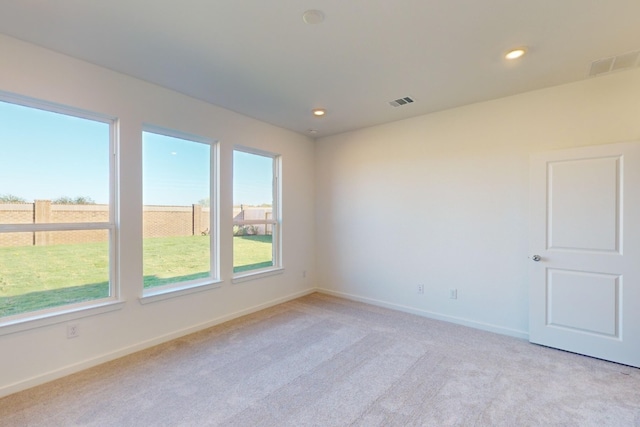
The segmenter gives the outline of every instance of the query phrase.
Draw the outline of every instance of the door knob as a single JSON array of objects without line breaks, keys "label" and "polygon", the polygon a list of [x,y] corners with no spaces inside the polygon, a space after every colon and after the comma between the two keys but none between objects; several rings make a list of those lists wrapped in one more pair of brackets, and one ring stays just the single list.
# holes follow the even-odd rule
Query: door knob
[{"label": "door knob", "polygon": [[541,256],[539,255],[533,255],[532,258],[533,261],[537,262],[541,260]]}]

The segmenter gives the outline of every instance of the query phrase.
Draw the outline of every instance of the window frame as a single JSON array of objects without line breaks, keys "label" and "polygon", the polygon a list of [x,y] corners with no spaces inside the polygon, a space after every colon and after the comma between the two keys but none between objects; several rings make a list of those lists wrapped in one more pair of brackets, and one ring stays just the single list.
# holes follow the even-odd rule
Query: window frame
[{"label": "window frame", "polygon": [[[144,281],[139,299],[140,303],[145,304],[175,297],[221,287],[219,253],[219,154],[220,144],[218,140],[190,133],[151,124],[143,124],[141,134],[141,145],[143,149],[143,133],[149,133],[179,139],[190,142],[204,144],[209,146],[209,195],[210,205],[209,228],[210,268],[208,277],[186,281],[169,283],[165,285],[148,288],[144,288]],[[142,165],[144,168],[144,148],[142,154]],[[142,258],[142,267],[144,270],[144,252]],[[144,196],[144,180],[141,187]],[[145,240],[142,234],[140,239]]]},{"label": "window frame", "polygon": [[[250,154],[271,158],[273,171],[272,190],[272,218],[269,220],[233,220],[232,225],[256,225],[267,224],[272,226],[272,266],[238,272],[233,272],[234,265],[232,268],[232,283],[237,283],[282,273],[284,271],[282,255],[282,237],[283,233],[282,220],[282,196],[281,198],[282,155],[277,153],[258,149],[241,145],[234,145],[233,150],[233,154],[237,151]],[[235,178],[232,172],[232,186]],[[232,264],[234,257],[232,244]]]},{"label": "window frame", "polygon": [[108,231],[109,287],[109,296],[90,300],[0,317],[0,335],[7,334],[53,324],[120,309],[125,304],[121,299],[119,281],[119,231],[118,178],[119,122],[116,117],[20,95],[0,91],[0,101],[20,106],[102,123],[109,125],[109,220],[105,222],[32,223],[19,224],[11,223],[0,223],[0,233],[66,231],[104,230]]}]

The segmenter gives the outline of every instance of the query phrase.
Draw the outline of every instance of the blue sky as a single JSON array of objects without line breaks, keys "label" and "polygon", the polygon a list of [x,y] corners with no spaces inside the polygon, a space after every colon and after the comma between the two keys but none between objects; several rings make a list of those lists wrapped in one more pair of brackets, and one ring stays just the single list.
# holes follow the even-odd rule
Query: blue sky
[{"label": "blue sky", "polygon": [[210,155],[210,145],[147,132],[143,132],[143,205],[174,205],[181,206],[194,204],[209,197]]},{"label": "blue sky", "polygon": [[273,158],[239,151],[234,151],[233,165],[234,183],[233,204],[236,206],[241,204],[250,205],[272,204],[273,182]]},{"label": "blue sky", "polygon": [[52,200],[63,196],[74,197],[82,196],[90,197],[98,203],[108,203],[109,179],[109,128],[108,124],[6,103],[0,101],[0,195],[11,194],[31,202],[35,199]]},{"label": "blue sky", "polygon": [[[31,202],[36,199],[51,200],[61,197],[89,197],[99,204],[108,203],[109,187],[109,128],[108,124],[21,106],[0,101],[0,195],[13,195]],[[210,145],[146,132],[143,138],[143,203],[154,205],[191,205],[209,197],[209,161]],[[234,204],[257,205],[271,202],[272,158],[234,151]]]}]

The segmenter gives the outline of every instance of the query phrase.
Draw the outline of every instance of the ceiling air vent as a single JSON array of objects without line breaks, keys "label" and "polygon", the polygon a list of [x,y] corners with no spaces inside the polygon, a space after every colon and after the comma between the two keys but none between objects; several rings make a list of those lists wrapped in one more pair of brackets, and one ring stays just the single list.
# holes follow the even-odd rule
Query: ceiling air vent
[{"label": "ceiling air vent", "polygon": [[591,63],[588,75],[590,77],[606,74],[615,71],[632,68],[640,65],[640,51],[631,52],[616,56],[598,60]]},{"label": "ceiling air vent", "polygon": [[397,107],[408,104],[412,103],[415,101],[410,97],[403,97],[405,98],[400,98],[393,101],[390,101],[389,104],[394,107]]}]

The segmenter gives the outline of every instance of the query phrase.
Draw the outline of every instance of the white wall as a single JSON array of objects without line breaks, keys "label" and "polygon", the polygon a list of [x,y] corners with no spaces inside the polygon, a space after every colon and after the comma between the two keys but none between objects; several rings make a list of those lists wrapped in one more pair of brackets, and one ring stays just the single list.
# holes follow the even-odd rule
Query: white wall
[{"label": "white wall", "polygon": [[[316,148],[317,241],[318,285],[328,291],[425,315],[522,337],[527,337],[528,323],[528,168],[529,154],[539,151],[640,139],[640,69],[624,72],[369,128],[318,140]],[[448,299],[451,287],[458,290],[458,300]],[[425,284],[425,295],[417,295],[417,284]]]},{"label": "white wall", "polygon": [[[179,94],[72,58],[0,35],[0,90],[6,91],[119,117],[121,134],[121,283],[124,309],[79,320],[81,337],[67,340],[65,323],[0,336],[0,396],[58,377],[259,307],[311,291],[316,285],[327,291],[518,336],[527,336],[528,298],[528,154],[551,149],[640,139],[640,69],[415,118],[318,140],[316,146],[307,138]],[[145,305],[138,303],[141,286],[141,123],[148,123],[221,140],[221,210],[222,288]],[[283,154],[284,274],[231,285],[232,264],[231,255],[231,215],[231,159],[233,143]],[[449,288],[458,288],[458,300],[448,299]],[[425,284],[425,295],[416,294],[416,285]]]},{"label": "white wall", "polygon": [[[125,302],[124,309],[78,320],[81,337],[67,340],[65,323],[0,336],[0,396],[52,379],[254,309],[309,292],[314,286],[315,263],[314,216],[314,142],[308,138],[135,79],[0,35],[0,90],[118,117],[120,125],[121,241],[121,291]],[[138,300],[142,286],[141,123],[147,123],[219,140],[221,144],[221,276],[223,280],[221,288],[143,305]],[[232,151],[234,143],[282,154],[283,165],[283,247],[284,273],[263,279],[232,284],[232,216]]]}]

